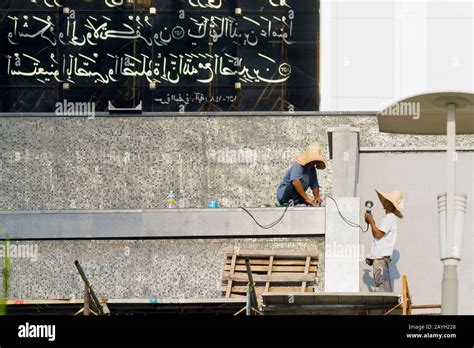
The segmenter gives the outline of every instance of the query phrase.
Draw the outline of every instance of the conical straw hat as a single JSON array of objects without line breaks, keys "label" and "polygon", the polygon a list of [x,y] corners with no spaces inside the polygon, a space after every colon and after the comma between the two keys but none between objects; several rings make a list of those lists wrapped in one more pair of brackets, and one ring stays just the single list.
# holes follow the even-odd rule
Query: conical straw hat
[{"label": "conical straw hat", "polygon": [[315,142],[308,146],[308,147],[304,152],[299,154],[295,157],[295,161],[299,163],[300,165],[304,166],[309,163],[313,161],[317,161],[316,166],[317,169],[325,169],[326,167],[325,161],[321,154],[321,148],[319,142]]},{"label": "conical straw hat", "polygon": [[397,190],[392,191],[388,193],[376,190],[376,192],[382,204],[384,204],[384,201],[387,200],[393,204],[396,210],[394,214],[400,218],[403,218],[403,215],[400,210],[401,208],[403,198],[403,194],[401,191]]}]

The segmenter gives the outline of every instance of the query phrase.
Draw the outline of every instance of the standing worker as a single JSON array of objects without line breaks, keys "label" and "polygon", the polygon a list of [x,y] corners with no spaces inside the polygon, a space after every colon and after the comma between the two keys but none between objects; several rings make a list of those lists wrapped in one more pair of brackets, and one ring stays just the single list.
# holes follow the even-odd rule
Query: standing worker
[{"label": "standing worker", "polygon": [[[292,200],[294,204],[305,204],[308,206],[314,206],[319,205],[323,202],[320,196],[320,187],[318,181],[316,168],[322,170],[326,168],[325,162],[321,154],[320,144],[316,142],[310,145],[309,145],[306,151],[296,156],[295,161],[285,175],[277,190],[277,200],[282,205],[287,204]],[[312,199],[306,194],[307,188],[311,188],[314,198]]]},{"label": "standing worker", "polygon": [[389,268],[397,236],[397,220],[404,217],[400,211],[403,197],[403,193],[397,190],[389,193],[380,192],[375,190],[382,204],[385,211],[385,215],[378,226],[375,222],[373,215],[368,213],[365,214],[365,220],[371,227],[373,238],[372,248],[371,249],[372,257],[366,259],[367,264],[373,266],[373,273],[375,292],[392,292]]}]

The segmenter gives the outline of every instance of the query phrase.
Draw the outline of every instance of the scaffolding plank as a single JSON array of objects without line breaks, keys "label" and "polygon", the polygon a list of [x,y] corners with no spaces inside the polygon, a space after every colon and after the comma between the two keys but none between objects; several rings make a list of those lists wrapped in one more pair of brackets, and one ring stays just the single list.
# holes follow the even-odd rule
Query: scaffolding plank
[{"label": "scaffolding plank", "polygon": [[[317,271],[317,265],[311,266],[277,266],[272,263],[269,265],[262,265],[258,266],[252,265],[252,273],[261,272],[265,272],[265,273],[269,272],[270,268],[271,268],[273,272],[306,272],[306,267],[308,267],[308,273]],[[232,265],[226,265],[224,269],[231,272],[233,270],[237,272],[246,272],[245,266],[239,265],[232,267]]]},{"label": "scaffolding plank", "polygon": [[[285,265],[290,266],[305,266],[306,262],[306,260],[302,258],[298,258],[300,259],[280,259],[274,260],[274,265],[285,266]],[[251,263],[251,264],[258,265],[267,265],[269,261],[265,258],[251,258],[249,259]],[[244,258],[242,259],[238,259],[236,262],[237,265],[245,265],[245,260]],[[317,265],[319,260],[315,259],[311,259],[311,266]],[[228,257],[226,261],[226,265],[230,265],[231,263],[231,257]]]},{"label": "scaffolding plank", "polygon": [[[299,257],[305,259],[309,256],[314,259],[318,259],[318,254],[307,251],[279,250],[249,250],[241,249],[243,250],[238,250],[237,255],[242,258],[257,257],[262,257],[277,256],[281,258],[290,258]],[[227,253],[228,257],[233,255],[236,251],[234,251]]]},{"label": "scaffolding plank", "polygon": [[[302,282],[306,281],[309,282],[314,281],[314,275],[306,274],[281,273],[277,274],[274,273],[270,275],[253,274],[254,280],[257,283],[268,282],[266,281],[275,282],[280,282],[284,283],[291,282]],[[247,274],[241,273],[235,273],[233,274],[224,274],[223,279],[226,280],[230,280],[240,282],[245,282],[249,280]]]},{"label": "scaffolding plank", "polygon": [[[235,271],[236,262],[237,256],[234,254],[232,257],[232,259],[230,267],[230,274],[233,275]],[[229,298],[231,293],[232,287],[232,280],[229,280],[228,283],[226,291],[225,297]]]}]

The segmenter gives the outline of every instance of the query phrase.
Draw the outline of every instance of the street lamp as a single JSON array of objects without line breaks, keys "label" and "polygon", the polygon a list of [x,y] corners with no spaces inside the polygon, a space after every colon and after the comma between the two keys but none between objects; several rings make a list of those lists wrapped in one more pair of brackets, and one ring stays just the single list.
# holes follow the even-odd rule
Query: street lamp
[{"label": "street lamp", "polygon": [[[438,204],[440,236],[440,257],[444,265],[442,289],[442,314],[458,314],[458,296],[457,263],[461,258],[462,236],[467,197],[464,193],[455,194],[455,168],[457,157],[455,150],[455,142],[456,134],[474,134],[474,94],[466,92],[435,92],[410,97],[400,101],[386,108],[378,114],[379,130],[383,132],[406,134],[433,135],[447,135],[447,193],[438,195]],[[413,115],[407,115],[403,111],[419,111]]]}]

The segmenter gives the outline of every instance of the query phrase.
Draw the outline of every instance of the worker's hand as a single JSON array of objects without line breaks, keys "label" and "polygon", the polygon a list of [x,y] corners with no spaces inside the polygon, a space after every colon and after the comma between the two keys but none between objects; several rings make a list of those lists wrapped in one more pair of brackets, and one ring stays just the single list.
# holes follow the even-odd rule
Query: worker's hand
[{"label": "worker's hand", "polygon": [[316,196],[314,200],[315,204],[316,205],[321,206],[321,205],[323,201],[323,199],[321,197],[317,196],[317,198]]},{"label": "worker's hand", "polygon": [[311,199],[309,197],[305,200],[306,204],[308,204],[310,206],[316,206],[316,205],[315,201]]},{"label": "worker's hand", "polygon": [[365,216],[365,222],[368,224],[372,224],[370,223],[374,222],[374,218],[373,215],[366,213],[365,212],[364,218]]}]

